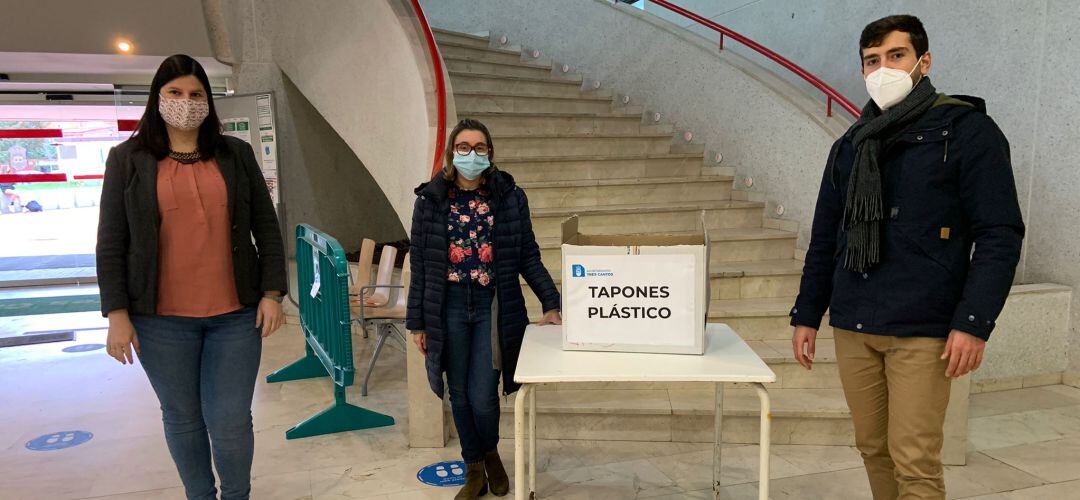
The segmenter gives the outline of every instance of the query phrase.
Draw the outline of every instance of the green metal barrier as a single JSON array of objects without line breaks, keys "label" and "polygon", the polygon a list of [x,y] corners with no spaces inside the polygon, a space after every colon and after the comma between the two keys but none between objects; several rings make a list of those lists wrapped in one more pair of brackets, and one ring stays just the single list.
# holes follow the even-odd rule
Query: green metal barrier
[{"label": "green metal barrier", "polygon": [[348,271],[345,253],[337,240],[306,224],[296,226],[296,253],[301,324],[306,342],[304,357],[267,376],[267,383],[331,376],[335,387],[335,401],[332,406],[302,422],[286,432],[287,440],[338,432],[394,425],[392,417],[346,403],[346,388],[354,383],[354,369],[349,304]]}]

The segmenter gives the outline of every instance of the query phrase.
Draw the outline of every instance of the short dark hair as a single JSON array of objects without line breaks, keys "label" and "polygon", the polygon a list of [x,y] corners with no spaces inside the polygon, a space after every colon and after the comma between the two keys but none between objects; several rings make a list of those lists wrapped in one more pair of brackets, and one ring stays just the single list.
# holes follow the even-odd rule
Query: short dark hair
[{"label": "short dark hair", "polygon": [[159,111],[160,93],[163,87],[171,81],[184,76],[193,75],[200,81],[204,88],[209,106],[209,114],[199,127],[198,138],[198,147],[203,160],[213,159],[217,150],[225,144],[222,135],[222,126],[218,117],[213,100],[212,89],[207,75],[200,63],[188,55],[178,54],[169,57],[163,61],[154,75],[149,92],[147,105],[131,139],[139,148],[149,151],[160,161],[169,154],[169,142],[165,123]]},{"label": "short dark hair", "polygon": [[454,128],[448,137],[444,160],[443,175],[446,180],[451,181],[456,181],[457,171],[453,164],[455,152],[454,148],[458,135],[465,130],[473,130],[481,132],[484,136],[489,149],[488,157],[491,165],[483,174],[486,177],[492,173],[497,169],[494,162],[495,150],[491,135],[487,127],[481,121],[466,118],[461,120]]},{"label": "short dark hair", "polygon": [[910,15],[891,15],[877,20],[867,25],[861,33],[859,44],[859,56],[861,62],[863,49],[880,46],[888,35],[895,31],[905,32],[909,35],[917,57],[920,57],[927,52],[929,47],[927,34],[922,23],[917,17]]}]

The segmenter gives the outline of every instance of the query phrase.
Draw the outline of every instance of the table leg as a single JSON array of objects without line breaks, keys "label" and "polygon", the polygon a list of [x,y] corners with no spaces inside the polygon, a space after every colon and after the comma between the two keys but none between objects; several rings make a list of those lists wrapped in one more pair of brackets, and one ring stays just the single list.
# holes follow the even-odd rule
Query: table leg
[{"label": "table leg", "polygon": [[529,414],[528,418],[529,424],[529,484],[530,498],[534,498],[536,491],[536,466],[537,462],[536,457],[537,452],[536,447],[536,389],[531,387],[528,393],[529,399]]},{"label": "table leg", "polygon": [[721,469],[721,453],[722,431],[724,387],[723,383],[715,383],[714,428],[713,470],[713,495],[714,499],[720,499]]},{"label": "table leg", "polygon": [[769,496],[770,460],[771,426],[771,403],[769,395],[763,384],[755,382],[754,387],[759,398],[760,404],[759,475],[759,500],[768,500]]},{"label": "table leg", "polygon": [[525,408],[527,393],[530,385],[522,385],[515,400],[515,438],[514,442],[515,450],[515,483],[514,487],[515,493],[515,500],[525,500],[525,466],[525,448],[524,437],[526,424],[525,421]]}]

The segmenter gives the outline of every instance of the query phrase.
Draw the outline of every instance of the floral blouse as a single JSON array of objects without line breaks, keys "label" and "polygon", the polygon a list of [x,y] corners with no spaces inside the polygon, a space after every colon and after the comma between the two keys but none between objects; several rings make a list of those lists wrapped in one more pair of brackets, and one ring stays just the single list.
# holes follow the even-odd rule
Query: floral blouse
[{"label": "floral blouse", "polygon": [[448,221],[449,251],[448,281],[452,283],[476,283],[481,286],[490,286],[494,277],[493,266],[494,237],[490,234],[495,220],[489,205],[489,192],[484,187],[471,191],[451,188],[448,195],[451,202]]}]

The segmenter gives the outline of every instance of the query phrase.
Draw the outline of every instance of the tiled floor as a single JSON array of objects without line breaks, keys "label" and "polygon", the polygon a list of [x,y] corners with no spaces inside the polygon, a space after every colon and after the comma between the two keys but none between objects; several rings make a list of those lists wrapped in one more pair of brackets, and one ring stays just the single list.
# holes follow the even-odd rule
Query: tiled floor
[{"label": "tiled floor", "polygon": [[[164,500],[184,498],[163,440],[158,405],[140,367],[118,365],[101,350],[70,354],[60,351],[72,342],[0,349],[0,499],[79,499],[88,498]],[[256,451],[253,486],[255,499],[422,499],[452,498],[455,490],[426,487],[415,479],[419,467],[439,461],[457,459],[456,442],[445,449],[408,449],[403,353],[395,349],[384,350],[367,399],[350,389],[350,401],[398,418],[397,426],[290,441],[284,440],[284,430],[327,405],[333,395],[326,379],[257,386],[255,407]],[[969,465],[947,470],[949,497],[985,500],[1080,499],[1080,390],[1063,385],[973,396]],[[711,452],[708,444],[569,441],[540,441],[538,486],[542,498],[585,499],[676,498],[709,498]],[[868,487],[857,451],[849,447],[776,446],[772,464],[772,499],[869,499]],[[725,449],[723,472],[725,499],[756,499],[756,446],[732,446]],[[265,375],[301,354],[303,344],[294,325],[267,340],[261,372]],[[61,451],[33,452],[23,446],[36,436],[64,430],[82,430],[95,433],[91,442]],[[79,322],[97,323],[92,318],[75,315],[34,321],[54,328],[79,327]],[[104,343],[103,331],[80,332],[75,343]],[[357,337],[357,358],[362,366],[370,352],[367,342]],[[502,442],[503,457],[512,460],[512,442]]]}]

